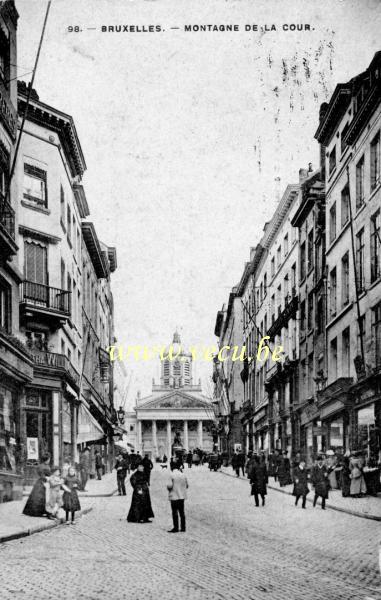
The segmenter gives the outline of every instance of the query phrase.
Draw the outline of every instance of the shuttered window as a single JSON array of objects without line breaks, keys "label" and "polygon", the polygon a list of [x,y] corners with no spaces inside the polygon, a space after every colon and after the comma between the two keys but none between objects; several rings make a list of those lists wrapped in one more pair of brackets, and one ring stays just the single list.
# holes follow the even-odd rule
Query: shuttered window
[{"label": "shuttered window", "polygon": [[47,208],[47,175],[45,171],[35,166],[27,164],[24,164],[24,175],[23,194],[23,198],[29,201],[33,202],[42,207]]},{"label": "shuttered window", "polygon": [[46,285],[48,284],[47,269],[47,248],[34,242],[25,242],[24,247],[25,259],[24,257],[25,275],[26,280],[37,283]]}]

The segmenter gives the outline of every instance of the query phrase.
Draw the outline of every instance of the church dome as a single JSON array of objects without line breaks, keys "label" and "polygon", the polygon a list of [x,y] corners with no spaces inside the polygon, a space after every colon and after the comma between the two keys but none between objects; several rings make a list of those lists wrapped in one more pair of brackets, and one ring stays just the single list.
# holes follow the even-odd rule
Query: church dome
[{"label": "church dome", "polygon": [[171,358],[167,358],[162,361],[161,368],[161,384],[167,387],[182,387],[192,385],[192,357],[190,353],[186,352],[182,345],[180,335],[176,329],[172,342],[165,350],[164,356],[170,355]]}]

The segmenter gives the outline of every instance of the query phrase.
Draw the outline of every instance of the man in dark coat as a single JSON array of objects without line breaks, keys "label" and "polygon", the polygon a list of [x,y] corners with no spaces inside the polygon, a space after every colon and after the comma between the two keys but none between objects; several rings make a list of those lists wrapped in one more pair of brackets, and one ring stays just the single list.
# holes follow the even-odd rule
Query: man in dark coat
[{"label": "man in dark coat", "polygon": [[292,483],[291,472],[290,473],[291,468],[290,461],[287,455],[289,453],[286,451],[284,451],[280,461],[277,474],[279,479],[280,486],[283,487],[291,483]]},{"label": "man in dark coat", "polygon": [[95,453],[95,467],[97,475],[97,479],[100,480],[102,479],[103,469],[103,464],[102,457],[99,452],[98,449]]},{"label": "man in dark coat", "polygon": [[308,478],[306,468],[305,461],[299,457],[298,465],[293,468],[293,476],[294,484],[293,495],[296,497],[295,502],[295,506],[297,506],[300,497],[302,497],[302,508],[305,509],[306,507],[306,497],[310,490],[309,490],[307,482]]},{"label": "man in dark coat", "polygon": [[325,510],[325,501],[328,497],[329,486],[328,471],[327,467],[324,464],[322,456],[318,456],[316,463],[312,468],[311,475],[311,480],[314,486],[315,490],[315,494],[313,504],[315,508],[317,501],[318,497],[322,497],[321,507]]},{"label": "man in dark coat", "polygon": [[251,495],[254,495],[255,502],[255,506],[259,507],[259,494],[262,499],[262,506],[266,505],[265,504],[265,497],[267,494],[267,489],[266,485],[268,481],[267,469],[265,463],[261,462],[258,456],[254,456],[252,465],[250,466],[250,470],[248,474],[251,486]]},{"label": "man in dark coat", "polygon": [[232,467],[235,472],[237,477],[239,477],[240,461],[239,455],[238,451],[235,451],[232,457],[231,462]]},{"label": "man in dark coat", "polygon": [[117,481],[118,491],[119,495],[126,495],[125,481],[127,473],[128,463],[126,457],[119,453],[116,459],[115,467],[117,474]]},{"label": "man in dark coat", "polygon": [[186,461],[188,465],[188,468],[192,468],[192,452],[189,450],[186,456]]},{"label": "man in dark coat", "polygon": [[85,489],[89,477],[91,460],[89,447],[85,447],[80,456],[80,471],[81,487],[82,491],[88,491]]},{"label": "man in dark coat", "polygon": [[148,455],[149,454],[145,454],[145,455],[141,462],[144,468],[144,472],[146,476],[148,485],[150,485],[150,482],[151,472],[153,468],[153,464]]}]

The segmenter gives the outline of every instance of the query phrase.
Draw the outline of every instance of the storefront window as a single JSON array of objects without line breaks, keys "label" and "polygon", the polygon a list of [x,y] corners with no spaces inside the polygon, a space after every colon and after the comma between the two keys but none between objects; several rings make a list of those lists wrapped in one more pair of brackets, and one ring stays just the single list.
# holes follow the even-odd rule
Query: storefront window
[{"label": "storefront window", "polygon": [[375,405],[373,404],[358,411],[358,448],[364,452],[368,459],[377,461],[379,456],[379,446],[378,429],[376,428],[375,411]]}]

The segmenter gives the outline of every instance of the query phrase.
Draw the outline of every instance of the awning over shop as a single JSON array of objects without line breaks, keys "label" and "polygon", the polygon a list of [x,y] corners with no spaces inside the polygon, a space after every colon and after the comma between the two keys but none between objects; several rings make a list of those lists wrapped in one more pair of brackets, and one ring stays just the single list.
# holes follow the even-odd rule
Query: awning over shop
[{"label": "awning over shop", "polygon": [[105,433],[100,425],[93,416],[87,408],[81,403],[78,410],[78,430],[77,443],[81,443],[99,440],[105,437]]}]

